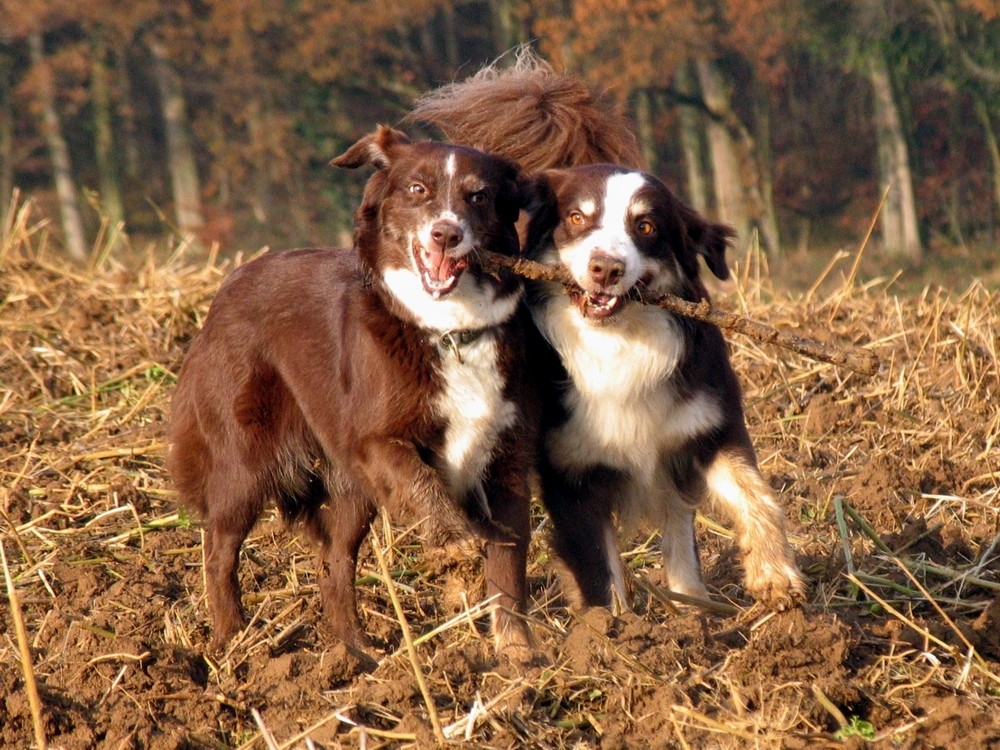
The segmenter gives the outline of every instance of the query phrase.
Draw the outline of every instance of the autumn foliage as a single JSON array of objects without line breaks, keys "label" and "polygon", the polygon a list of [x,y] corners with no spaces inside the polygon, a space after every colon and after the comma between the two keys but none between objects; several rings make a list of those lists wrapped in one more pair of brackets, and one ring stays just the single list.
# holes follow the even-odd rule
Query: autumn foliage
[{"label": "autumn foliage", "polygon": [[[558,68],[579,72],[599,91],[619,101],[631,115],[647,165],[700,208],[738,226],[744,246],[755,238],[774,256],[794,248],[824,247],[864,231],[887,184],[892,186],[882,213],[912,214],[908,254],[916,260],[927,248],[992,238],[1000,218],[1000,14],[988,0],[925,0],[910,4],[870,0],[500,0],[412,0],[190,1],[0,0],[0,209],[17,186],[60,214],[64,233],[73,203],[87,241],[119,223],[132,235],[159,235],[171,227],[204,242],[245,245],[333,242],[348,229],[357,185],[325,167],[330,154],[377,122],[398,122],[422,92],[472,73],[516,45],[529,42]],[[892,224],[885,222],[875,237],[892,251]]]}]

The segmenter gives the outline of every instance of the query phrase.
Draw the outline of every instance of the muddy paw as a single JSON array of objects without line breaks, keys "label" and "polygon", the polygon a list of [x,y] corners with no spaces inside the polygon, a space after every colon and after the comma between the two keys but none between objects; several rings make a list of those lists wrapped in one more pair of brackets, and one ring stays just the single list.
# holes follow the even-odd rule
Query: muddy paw
[{"label": "muddy paw", "polygon": [[242,631],[246,624],[245,619],[241,618],[231,618],[224,622],[216,622],[212,629],[212,636],[209,648],[210,652],[217,654],[221,654],[225,652],[234,638]]},{"label": "muddy paw", "polygon": [[535,649],[528,629],[525,622],[508,617],[499,617],[493,622],[494,640],[498,656],[507,661],[525,665],[530,664],[535,657]]},{"label": "muddy paw", "polygon": [[746,585],[748,592],[760,603],[774,610],[781,611],[798,606],[804,602],[807,594],[807,584],[801,572],[793,566],[782,566],[782,569],[772,569],[764,575],[751,576],[748,570]]},{"label": "muddy paw", "polygon": [[362,674],[373,672],[378,665],[376,660],[363,650],[338,640],[327,652],[326,669],[324,680],[328,689],[342,686],[349,683]]}]

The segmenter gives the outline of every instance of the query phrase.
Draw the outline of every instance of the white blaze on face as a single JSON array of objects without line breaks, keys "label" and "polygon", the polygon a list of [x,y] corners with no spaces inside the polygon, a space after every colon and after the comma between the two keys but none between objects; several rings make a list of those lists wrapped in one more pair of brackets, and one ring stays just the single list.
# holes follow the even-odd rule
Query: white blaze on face
[{"label": "white blaze on face", "polygon": [[478,282],[471,273],[463,272],[453,290],[445,294],[436,295],[424,286],[414,253],[433,247],[432,234],[435,224],[440,221],[452,222],[461,229],[463,237],[460,243],[446,252],[449,258],[457,260],[469,254],[483,238],[477,237],[473,228],[451,201],[452,183],[461,177],[456,153],[448,153],[439,168],[442,176],[419,224],[410,228],[406,235],[407,265],[381,269],[383,281],[395,299],[408,310],[422,327],[439,331],[476,329],[500,324],[512,317],[520,300],[520,292],[501,297],[497,293],[496,285],[488,281]]},{"label": "white blaze on face", "polygon": [[475,239],[472,229],[466,221],[455,212],[452,202],[452,185],[457,173],[457,159],[455,153],[449,153],[445,159],[443,170],[445,177],[438,188],[436,196],[439,207],[432,215],[427,216],[425,221],[416,229],[416,239],[423,247],[428,248],[432,246],[432,239],[431,235],[435,224],[440,221],[445,221],[453,223],[459,227],[463,234],[463,239],[456,247],[448,251],[448,255],[454,258],[461,258],[473,249]]},{"label": "white blaze on face", "polygon": [[577,208],[585,215],[596,220],[593,228],[578,240],[559,248],[560,259],[570,270],[579,285],[585,289],[589,289],[593,286],[589,280],[589,266],[592,255],[596,252],[625,262],[625,273],[616,288],[618,294],[624,293],[636,283],[646,269],[643,259],[627,229],[630,213],[636,210],[636,195],[646,182],[644,175],[637,172],[615,173],[608,177],[604,186],[602,206],[598,217],[599,208],[594,201],[584,200]]}]

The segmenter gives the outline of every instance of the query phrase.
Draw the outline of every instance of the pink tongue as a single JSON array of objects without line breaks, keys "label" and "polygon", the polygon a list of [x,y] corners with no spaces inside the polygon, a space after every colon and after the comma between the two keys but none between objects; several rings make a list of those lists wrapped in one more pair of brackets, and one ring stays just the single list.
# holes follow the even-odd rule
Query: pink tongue
[{"label": "pink tongue", "polygon": [[454,276],[459,265],[459,261],[444,254],[431,251],[424,254],[425,267],[428,271],[431,278],[436,281],[444,281]]}]

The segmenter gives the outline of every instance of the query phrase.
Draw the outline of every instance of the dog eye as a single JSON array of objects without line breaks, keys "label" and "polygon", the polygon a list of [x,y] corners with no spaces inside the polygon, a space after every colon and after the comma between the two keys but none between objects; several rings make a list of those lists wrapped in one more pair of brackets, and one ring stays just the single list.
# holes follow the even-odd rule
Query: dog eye
[{"label": "dog eye", "polygon": [[582,226],[586,221],[585,217],[580,211],[574,211],[569,214],[568,218],[570,223],[577,226]]},{"label": "dog eye", "polygon": [[427,191],[426,187],[422,184],[418,182],[414,182],[409,185],[407,189],[411,194],[418,195],[425,195]]},{"label": "dog eye", "polygon": [[480,204],[485,202],[487,197],[485,191],[477,191],[470,194],[467,199],[470,204]]},{"label": "dog eye", "polygon": [[655,227],[651,221],[643,219],[636,224],[636,228],[640,235],[647,236],[653,234]]}]

